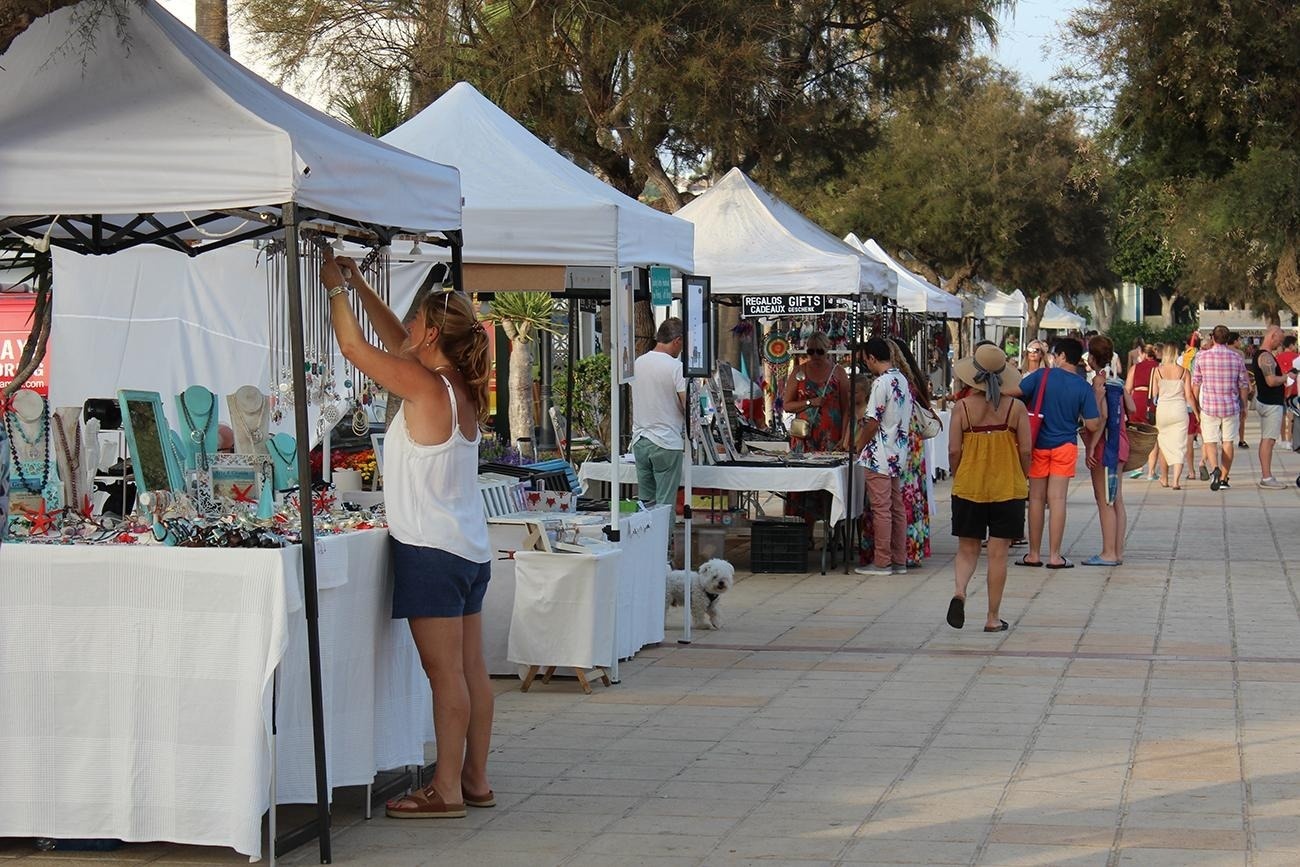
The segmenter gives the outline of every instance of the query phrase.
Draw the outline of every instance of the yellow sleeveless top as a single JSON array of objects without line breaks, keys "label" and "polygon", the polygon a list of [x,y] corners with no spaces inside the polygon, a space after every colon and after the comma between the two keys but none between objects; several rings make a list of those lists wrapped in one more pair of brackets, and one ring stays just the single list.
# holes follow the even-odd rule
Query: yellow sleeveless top
[{"label": "yellow sleeveless top", "polygon": [[[991,503],[1028,498],[1028,482],[1020,462],[1016,432],[1008,424],[1014,398],[1004,398],[1007,405],[1001,424],[967,427],[963,426],[962,451],[961,460],[953,480],[952,495],[972,502]],[[970,419],[963,406],[962,416],[964,423]]]}]

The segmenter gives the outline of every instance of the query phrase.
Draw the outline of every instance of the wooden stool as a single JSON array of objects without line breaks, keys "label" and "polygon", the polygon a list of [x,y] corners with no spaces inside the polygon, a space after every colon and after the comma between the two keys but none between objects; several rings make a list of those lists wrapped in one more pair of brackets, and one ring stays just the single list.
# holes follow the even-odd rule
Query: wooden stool
[{"label": "wooden stool", "polygon": [[[538,665],[531,665],[521,685],[521,692],[527,692],[530,688],[536,677],[542,667]],[[573,667],[573,671],[585,694],[592,695],[592,690],[585,672],[582,668]],[[596,666],[591,670],[599,673],[602,683],[607,687],[612,686],[607,669],[601,666]],[[556,670],[557,666],[548,666],[541,681],[548,685]]]}]

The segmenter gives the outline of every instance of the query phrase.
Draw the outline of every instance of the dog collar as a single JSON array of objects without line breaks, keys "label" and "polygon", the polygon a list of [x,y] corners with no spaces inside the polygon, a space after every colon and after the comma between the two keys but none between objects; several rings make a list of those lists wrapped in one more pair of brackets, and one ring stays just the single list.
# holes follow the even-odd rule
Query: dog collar
[{"label": "dog collar", "polygon": [[712,593],[704,591],[705,596],[707,597],[710,603],[714,603],[720,598],[720,594]]}]

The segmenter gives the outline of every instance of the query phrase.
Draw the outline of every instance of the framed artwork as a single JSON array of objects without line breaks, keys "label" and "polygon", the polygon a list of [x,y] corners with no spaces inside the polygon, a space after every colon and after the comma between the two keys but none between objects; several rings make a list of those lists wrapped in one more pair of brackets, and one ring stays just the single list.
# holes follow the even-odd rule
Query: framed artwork
[{"label": "framed artwork", "polygon": [[619,383],[631,382],[634,378],[635,371],[634,367],[636,347],[634,326],[635,320],[635,310],[634,289],[636,282],[636,272],[633,268],[619,271],[617,290],[619,294],[618,303],[618,320],[615,326],[619,340]]},{"label": "framed artwork", "polygon": [[211,467],[210,474],[212,493],[215,499],[235,508],[256,509],[259,500],[262,474],[250,461],[247,465],[224,464]]},{"label": "framed artwork", "polygon": [[689,377],[708,377],[712,375],[713,357],[710,306],[711,278],[707,276],[689,275],[683,277],[682,310],[684,333],[683,356],[684,376]]},{"label": "framed artwork", "polygon": [[184,491],[184,479],[170,429],[163,408],[160,394],[156,392],[122,390],[117,393],[121,410],[123,426],[138,491]]}]

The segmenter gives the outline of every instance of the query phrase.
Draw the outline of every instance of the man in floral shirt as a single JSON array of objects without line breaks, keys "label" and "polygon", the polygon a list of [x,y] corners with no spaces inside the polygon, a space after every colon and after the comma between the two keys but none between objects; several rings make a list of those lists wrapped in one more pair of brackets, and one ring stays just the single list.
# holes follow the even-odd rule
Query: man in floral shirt
[{"label": "man in floral shirt", "polygon": [[874,563],[856,569],[856,574],[867,575],[905,574],[907,557],[906,539],[907,523],[900,478],[908,457],[909,431],[913,405],[910,389],[904,375],[893,366],[888,342],[878,337],[867,342],[864,351],[866,365],[875,378],[859,433],[859,443],[865,442],[858,462],[865,468],[867,498],[874,530]]}]

